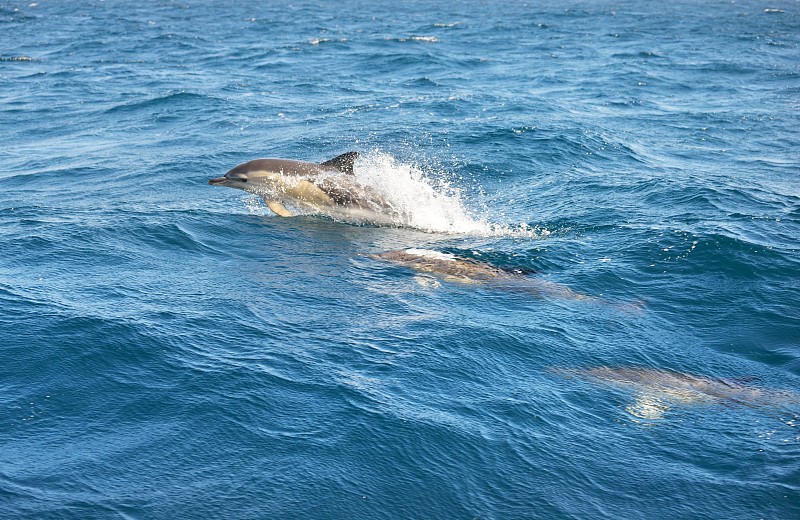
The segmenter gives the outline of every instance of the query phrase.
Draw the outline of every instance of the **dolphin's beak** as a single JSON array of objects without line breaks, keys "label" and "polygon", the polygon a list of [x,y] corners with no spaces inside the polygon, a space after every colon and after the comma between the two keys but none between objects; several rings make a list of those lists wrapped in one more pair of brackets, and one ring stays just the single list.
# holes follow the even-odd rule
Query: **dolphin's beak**
[{"label": "dolphin's beak", "polygon": [[227,182],[227,178],[223,176],[223,177],[214,178],[209,180],[208,183],[210,185],[223,185]]}]

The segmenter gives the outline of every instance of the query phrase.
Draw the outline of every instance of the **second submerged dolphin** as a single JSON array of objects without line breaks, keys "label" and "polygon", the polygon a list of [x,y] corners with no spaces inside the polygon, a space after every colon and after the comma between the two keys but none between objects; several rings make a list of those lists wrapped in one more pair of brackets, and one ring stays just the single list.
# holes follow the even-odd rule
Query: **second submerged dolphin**
[{"label": "second submerged dolphin", "polygon": [[800,403],[800,396],[790,391],[761,388],[753,384],[751,379],[735,379],[715,378],[678,372],[635,367],[609,367],[601,366],[585,369],[554,369],[555,372],[568,376],[575,376],[632,392],[635,398],[634,402],[625,407],[626,411],[636,417],[643,419],[660,419],[672,406],[703,404],[732,404],[750,407],[795,405]]},{"label": "second submerged dolphin", "polygon": [[354,174],[354,163],[359,154],[355,152],[348,152],[323,163],[319,163],[282,159],[257,159],[236,166],[223,176],[208,181],[209,185],[224,186],[239,189],[261,196],[272,211],[282,217],[293,216],[293,212],[287,208],[287,204],[301,211],[325,215],[334,219],[392,225],[399,222],[402,216],[383,195],[374,189],[359,183]]}]

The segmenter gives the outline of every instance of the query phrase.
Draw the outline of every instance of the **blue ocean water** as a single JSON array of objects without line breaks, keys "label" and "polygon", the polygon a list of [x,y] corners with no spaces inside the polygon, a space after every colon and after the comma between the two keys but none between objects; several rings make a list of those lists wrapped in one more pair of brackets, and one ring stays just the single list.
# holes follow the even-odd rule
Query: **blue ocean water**
[{"label": "blue ocean water", "polygon": [[[97,1],[0,1],[0,456],[0,518],[799,518],[800,510],[800,230],[800,4],[796,0],[487,2],[347,0],[337,2]],[[310,215],[275,217],[258,197],[206,184],[239,163],[264,156],[321,162],[348,150],[361,151],[355,172],[413,215],[409,226],[370,226]],[[422,248],[536,273],[529,276],[610,302],[611,306],[437,280],[364,255],[402,248]],[[745,392],[741,398],[693,393],[679,386],[621,384],[579,375],[596,368],[662,374]],[[751,400],[754,391],[781,399]]]}]

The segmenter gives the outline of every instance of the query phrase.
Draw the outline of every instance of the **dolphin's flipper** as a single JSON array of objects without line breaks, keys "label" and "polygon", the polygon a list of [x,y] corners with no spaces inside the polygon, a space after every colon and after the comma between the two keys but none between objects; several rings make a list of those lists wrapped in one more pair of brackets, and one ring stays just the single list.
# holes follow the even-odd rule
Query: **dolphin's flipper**
[{"label": "dolphin's flipper", "polygon": [[265,201],[270,210],[282,217],[290,217],[294,215],[280,202],[264,198]]},{"label": "dolphin's flipper", "polygon": [[348,152],[320,164],[321,166],[334,168],[345,174],[354,175],[353,167],[355,159],[359,156],[358,152]]}]

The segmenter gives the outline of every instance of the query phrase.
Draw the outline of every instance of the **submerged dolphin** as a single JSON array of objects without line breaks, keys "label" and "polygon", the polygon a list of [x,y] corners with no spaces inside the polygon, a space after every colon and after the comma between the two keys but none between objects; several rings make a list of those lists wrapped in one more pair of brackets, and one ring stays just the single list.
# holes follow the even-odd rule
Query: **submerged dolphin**
[{"label": "submerged dolphin", "polygon": [[353,171],[354,162],[358,156],[358,152],[348,152],[321,164],[283,159],[257,159],[238,165],[223,176],[208,181],[209,185],[224,186],[239,189],[261,196],[272,211],[283,218],[294,215],[285,204],[307,212],[321,214],[337,219],[384,224],[395,224],[402,215],[377,191],[358,182]]},{"label": "submerged dolphin", "polygon": [[800,395],[788,391],[762,388],[754,385],[752,378],[738,379],[715,378],[670,371],[631,367],[612,368],[608,367],[596,367],[582,370],[557,369],[556,371],[564,375],[580,377],[592,381],[611,386],[635,393],[635,401],[625,408],[628,413],[642,419],[661,419],[667,410],[676,405],[715,404],[736,404],[754,408],[762,406],[779,406],[800,403]]},{"label": "submerged dolphin", "polygon": [[538,296],[599,302],[600,299],[574,291],[567,286],[528,276],[535,271],[519,269],[506,269],[472,259],[458,257],[452,254],[426,249],[411,248],[365,255],[369,258],[387,261],[407,267],[421,273],[431,275],[449,282],[482,285],[512,291],[523,292]]}]

